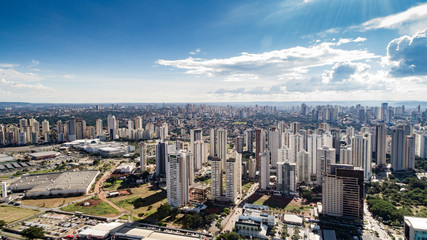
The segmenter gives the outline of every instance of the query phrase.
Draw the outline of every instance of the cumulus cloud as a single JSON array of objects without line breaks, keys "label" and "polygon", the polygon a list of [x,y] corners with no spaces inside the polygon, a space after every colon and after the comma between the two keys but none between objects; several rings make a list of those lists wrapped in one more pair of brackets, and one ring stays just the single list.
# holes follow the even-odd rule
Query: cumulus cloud
[{"label": "cumulus cloud", "polygon": [[340,38],[340,39],[337,44],[337,46],[341,45],[342,44],[354,42],[363,42],[367,40],[367,39],[362,37],[358,37],[354,39],[344,38]]},{"label": "cumulus cloud", "polygon": [[69,74],[64,74],[62,77],[66,79],[74,79],[75,75]]},{"label": "cumulus cloud", "polygon": [[12,68],[0,68],[0,78],[2,78],[14,81],[25,81],[29,82],[33,81],[37,81],[41,80],[41,78],[38,74],[30,72],[28,73],[23,73],[16,70]]},{"label": "cumulus cloud", "polygon": [[189,57],[189,58],[177,60],[165,60],[161,59],[157,60],[158,64],[185,70],[187,74],[204,75],[211,77],[221,77],[242,74],[249,74],[266,77],[275,78],[281,75],[293,72],[299,70],[312,68],[322,66],[332,65],[338,62],[349,61],[354,61],[365,60],[380,57],[366,50],[348,50],[340,49],[335,47],[336,43],[330,43],[326,42],[307,47],[296,47],[254,54],[246,53],[233,57],[221,59],[206,59]]},{"label": "cumulus cloud", "polygon": [[191,51],[188,53],[191,55],[195,55],[199,54],[201,50],[200,49],[200,48],[195,49],[197,50]]},{"label": "cumulus cloud", "polygon": [[41,63],[37,60],[35,60],[33,59],[31,64],[34,68],[34,66],[37,66]]},{"label": "cumulus cloud", "polygon": [[281,85],[273,85],[275,86],[265,88],[265,87],[246,88],[228,89],[221,88],[214,92],[216,94],[222,95],[231,94],[237,94],[256,95],[264,95],[279,94],[283,94],[284,92]]},{"label": "cumulus cloud", "polygon": [[0,82],[4,88],[5,87],[20,89],[31,89],[47,91],[51,91],[54,89],[45,86],[40,83],[29,84],[27,83],[21,83],[13,81],[8,81],[5,79],[3,77],[0,81]]},{"label": "cumulus cloud", "polygon": [[391,70],[391,74],[395,76],[407,76],[412,75],[427,76],[427,66],[426,62],[427,50],[427,28],[423,31],[417,33],[411,37],[406,35],[393,40],[388,44],[387,51],[388,60],[394,65]]},{"label": "cumulus cloud", "polygon": [[19,66],[18,64],[12,64],[4,63],[0,63],[0,68],[13,68]]},{"label": "cumulus cloud", "polygon": [[340,62],[342,63],[338,63],[333,66],[332,70],[328,71],[329,70],[325,70],[322,75],[322,82],[325,83],[340,83],[351,80],[351,77],[355,74],[360,74],[365,72],[369,70],[370,66],[364,63]]},{"label": "cumulus cloud", "polygon": [[376,18],[363,23],[360,27],[363,30],[388,29],[396,29],[403,33],[408,33],[412,34],[425,28],[427,24],[427,3],[419,5],[402,12],[384,17]]}]

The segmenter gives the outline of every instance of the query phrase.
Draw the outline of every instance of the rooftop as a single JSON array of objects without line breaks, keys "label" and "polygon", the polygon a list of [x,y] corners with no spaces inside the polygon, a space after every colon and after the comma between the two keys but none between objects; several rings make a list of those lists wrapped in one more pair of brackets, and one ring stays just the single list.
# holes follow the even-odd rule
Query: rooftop
[{"label": "rooftop", "polygon": [[416,229],[420,229],[427,230],[427,218],[416,217],[412,217],[404,216],[405,222],[409,222],[412,227]]}]

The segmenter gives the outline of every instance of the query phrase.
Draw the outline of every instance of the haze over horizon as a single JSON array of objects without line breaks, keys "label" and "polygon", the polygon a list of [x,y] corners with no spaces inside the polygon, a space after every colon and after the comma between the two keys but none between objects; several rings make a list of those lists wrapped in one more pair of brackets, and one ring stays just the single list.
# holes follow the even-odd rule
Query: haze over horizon
[{"label": "haze over horizon", "polygon": [[65,2],[51,1],[12,1],[3,3],[0,12],[0,101],[13,102],[77,103],[146,102],[254,102],[331,101],[426,101],[427,77],[427,3],[420,1],[357,0],[341,1],[311,0],[267,1],[211,1],[181,2],[171,1],[128,1],[124,2],[106,1]]}]

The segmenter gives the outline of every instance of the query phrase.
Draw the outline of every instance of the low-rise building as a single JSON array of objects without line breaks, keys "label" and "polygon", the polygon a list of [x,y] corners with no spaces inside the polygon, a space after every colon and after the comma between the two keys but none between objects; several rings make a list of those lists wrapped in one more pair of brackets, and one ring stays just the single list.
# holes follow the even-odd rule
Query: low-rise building
[{"label": "low-rise building", "polygon": [[95,181],[99,171],[95,170],[90,171],[82,171],[68,172],[45,174],[31,175],[23,176],[10,185],[8,188],[14,192],[21,192],[26,191],[26,196],[29,197],[52,196],[65,195],[80,195],[87,194],[90,190]]},{"label": "low-rise building", "polygon": [[410,240],[427,239],[427,218],[413,217],[404,216],[404,236],[405,240]]}]

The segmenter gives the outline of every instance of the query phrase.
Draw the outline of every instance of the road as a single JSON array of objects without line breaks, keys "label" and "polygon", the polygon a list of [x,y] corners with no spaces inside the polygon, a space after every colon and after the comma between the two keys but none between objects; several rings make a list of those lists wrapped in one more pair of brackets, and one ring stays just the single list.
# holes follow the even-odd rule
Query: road
[{"label": "road", "polygon": [[373,217],[371,213],[369,212],[367,203],[365,200],[364,207],[364,219],[366,223],[364,227],[365,230],[364,231],[369,234],[369,233],[365,231],[370,231],[372,228],[373,232],[370,234],[372,235],[376,232],[378,232],[378,238],[382,240],[391,239],[388,235],[385,230],[381,229],[380,223],[375,219]]},{"label": "road", "polygon": [[116,162],[115,165],[113,169],[109,171],[106,171],[96,184],[94,190],[95,193],[97,193],[99,199],[100,199],[108,204],[114,208],[121,213],[120,215],[126,214],[130,214],[128,211],[116,205],[112,202],[106,198],[105,193],[102,189],[103,184],[108,178],[111,172],[114,172],[116,168],[118,165]]},{"label": "road", "polygon": [[247,198],[251,196],[256,190],[257,189],[259,184],[255,182],[247,192],[245,196],[236,203],[236,207],[234,207],[231,211],[230,215],[227,216],[222,223],[223,228],[222,231],[232,231],[233,227],[234,227],[239,215],[241,215],[243,213],[243,209],[241,205],[243,203],[247,200]]}]

